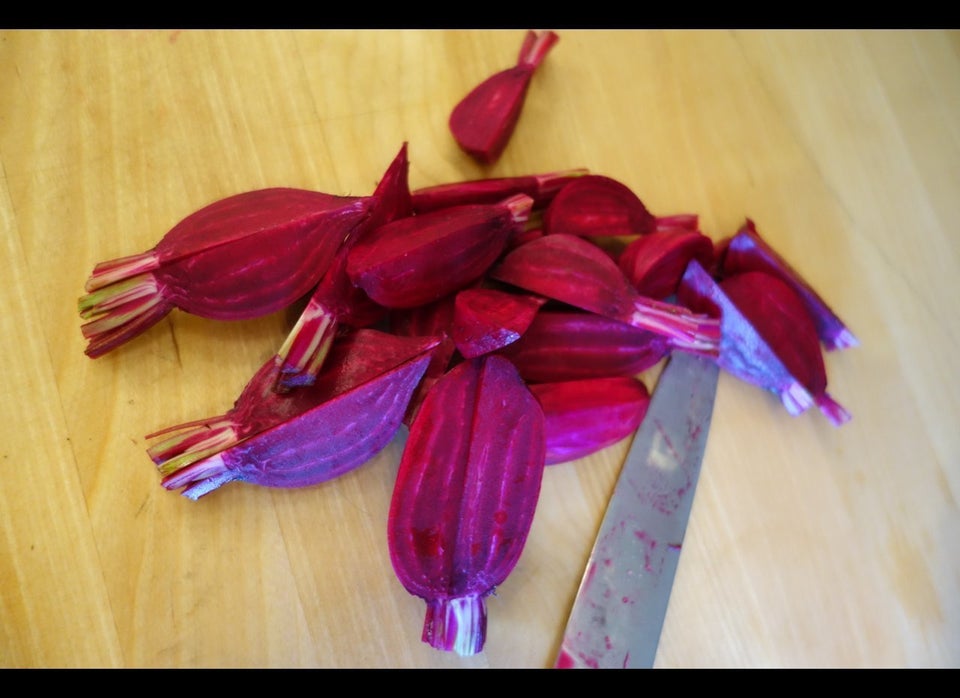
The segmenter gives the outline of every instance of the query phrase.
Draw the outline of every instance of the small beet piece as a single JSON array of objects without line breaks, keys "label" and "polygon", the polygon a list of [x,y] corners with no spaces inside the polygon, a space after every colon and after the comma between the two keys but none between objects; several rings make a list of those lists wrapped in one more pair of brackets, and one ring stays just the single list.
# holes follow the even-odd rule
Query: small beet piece
[{"label": "small beet piece", "polygon": [[767,272],[751,271],[728,277],[720,282],[720,287],[724,293],[751,322],[787,368],[813,397],[815,403],[832,424],[838,427],[850,419],[850,414],[827,393],[827,378],[816,327],[803,300],[786,282]]},{"label": "small beet piece", "polygon": [[705,269],[713,266],[713,241],[699,231],[672,230],[656,231],[632,240],[624,249],[617,259],[618,265],[641,295],[662,300],[666,299],[675,293],[689,261],[695,258]]},{"label": "small beet piece", "polygon": [[399,467],[388,517],[388,545],[395,574],[408,592],[427,602],[422,640],[437,649],[469,656],[482,651],[486,637],[487,617],[486,600],[515,568],[525,544],[535,512],[545,464],[544,416],[541,406],[509,361],[493,353],[460,363],[441,378],[428,393],[412,425]]},{"label": "small beet piece", "polygon": [[696,314],[685,307],[645,297],[639,294],[612,258],[595,244],[581,237],[565,234],[549,234],[531,240],[509,251],[490,273],[493,278],[543,296],[671,338],[677,347],[715,357],[719,347],[720,334],[718,320]]},{"label": "small beet piece", "polygon": [[451,334],[457,348],[464,357],[471,358],[495,351],[517,340],[527,329],[546,299],[526,294],[516,294],[488,288],[464,289],[455,296],[453,323],[451,327]]},{"label": "small beet piece", "polygon": [[554,31],[539,32],[527,31],[516,65],[491,76],[471,90],[454,108],[449,119],[449,126],[455,140],[464,151],[481,163],[491,164],[500,157],[514,131],[520,116],[533,75],[548,53],[560,38]]},{"label": "small beet piece", "polygon": [[601,377],[632,376],[650,368],[667,356],[673,347],[672,341],[664,336],[599,315],[580,311],[541,310],[518,340],[500,350],[500,354],[510,359],[527,382],[557,382]]},{"label": "small beet piece", "polygon": [[589,455],[618,442],[635,431],[645,416],[650,400],[650,395],[644,383],[635,377],[619,377],[597,378],[551,383],[531,384],[530,388],[541,404],[545,418],[546,450],[546,465],[569,462]]},{"label": "small beet piece", "polygon": [[859,346],[859,341],[823,299],[795,269],[760,236],[753,221],[748,219],[736,235],[725,244],[721,269],[722,274],[726,276],[748,271],[763,271],[773,274],[789,285],[803,299],[815,323],[818,335],[827,350],[835,350]]},{"label": "small beet piece", "polygon": [[344,239],[369,216],[370,199],[366,197],[344,197],[290,188],[273,188],[233,195],[200,209],[175,225],[151,251],[97,264],[86,283],[87,294],[78,300],[79,315],[87,321],[81,329],[88,342],[85,353],[92,358],[101,356],[146,331],[175,308],[201,317],[218,320],[248,319],[279,311],[307,293],[317,282]]},{"label": "small beet piece", "polygon": [[574,179],[589,173],[584,167],[544,174],[523,176],[482,179],[448,183],[417,189],[411,193],[413,209],[416,214],[421,214],[447,207],[471,204],[496,203],[516,194],[525,194],[533,199],[532,210],[539,210],[545,208],[561,188]]},{"label": "small beet piece", "polygon": [[588,174],[570,182],[555,195],[543,214],[543,227],[546,234],[567,234],[585,237],[629,236],[646,235],[660,229],[696,229],[697,215],[681,215],[662,218],[653,215],[638,196],[625,184],[608,176],[593,174]]},{"label": "small beet piece", "polygon": [[456,206],[397,220],[379,227],[363,237],[351,248],[347,261],[347,272],[352,282],[367,293],[374,301],[388,308],[409,308],[431,302],[472,284],[480,279],[501,254],[514,231],[522,228],[530,214],[532,199],[523,193],[497,203]]},{"label": "small beet piece", "polygon": [[[327,376],[318,380],[318,395],[330,397],[278,421],[247,438],[202,459],[171,471],[163,464],[160,469],[167,474],[162,481],[163,488],[174,490],[183,488],[183,496],[195,500],[233,480],[267,487],[286,488],[308,487],[328,481],[364,464],[386,446],[400,426],[410,400],[430,360],[429,350],[422,351],[371,377],[367,366],[361,365],[359,371],[337,364],[326,366]],[[283,413],[285,397],[279,397],[273,406]],[[261,396],[267,379],[258,381],[257,391]]]}]

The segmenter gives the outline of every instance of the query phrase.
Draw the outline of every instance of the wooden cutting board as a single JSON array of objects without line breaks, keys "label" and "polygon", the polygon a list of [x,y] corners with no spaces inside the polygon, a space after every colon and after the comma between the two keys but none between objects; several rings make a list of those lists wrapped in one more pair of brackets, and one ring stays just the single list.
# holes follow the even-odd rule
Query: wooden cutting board
[{"label": "wooden cutting board", "polygon": [[225,412],[256,368],[276,351],[294,319],[289,313],[221,324],[176,312],[125,347],[94,361],[85,357],[76,303],[94,263],[147,250],[178,220],[220,197],[269,186],[305,187],[335,194],[368,195],[403,142],[408,142],[411,186],[584,167],[627,183],[656,215],[697,213],[703,232],[718,240],[735,232],[747,217],[846,320],[862,345],[825,356],[830,392],[854,417],[838,429],[815,411],[791,418],[773,396],[722,374],[704,466],[657,659],[657,667],[960,667],[960,441],[957,437],[960,319],[953,302],[960,294],[960,32],[944,31],[565,31],[535,77],[514,139],[496,166],[481,168],[458,150],[445,124],[452,107],[474,84],[515,61],[523,31],[7,31],[0,33],[0,173],[2,397],[0,415],[0,666],[16,667],[551,667],[580,575],[629,442],[546,471],[532,531],[517,568],[488,601],[489,623],[485,652],[468,658],[436,651],[420,641],[424,603],[406,593],[393,574],[385,539],[386,517],[401,447],[395,441],[365,466],[326,485],[288,492],[232,483],[195,503],[163,489],[145,450],[147,432]]}]

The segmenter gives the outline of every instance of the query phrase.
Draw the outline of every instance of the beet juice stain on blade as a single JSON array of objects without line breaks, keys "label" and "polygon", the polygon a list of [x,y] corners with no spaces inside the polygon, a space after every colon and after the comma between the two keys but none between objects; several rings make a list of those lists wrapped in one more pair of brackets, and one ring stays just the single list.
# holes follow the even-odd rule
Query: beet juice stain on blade
[{"label": "beet juice stain on blade", "polygon": [[652,668],[693,500],[711,420],[719,370],[714,360],[683,352],[674,352],[658,381],[648,411],[634,439],[605,514],[570,615],[556,664],[557,668]]}]

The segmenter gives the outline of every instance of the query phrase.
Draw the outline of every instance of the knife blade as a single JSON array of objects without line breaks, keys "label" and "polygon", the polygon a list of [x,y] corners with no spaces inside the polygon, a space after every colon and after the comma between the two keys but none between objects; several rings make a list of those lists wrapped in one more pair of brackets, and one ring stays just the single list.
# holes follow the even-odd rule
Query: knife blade
[{"label": "knife blade", "polygon": [[555,668],[649,668],[653,666],[705,450],[716,391],[719,370],[715,361],[688,353],[674,352],[660,375],[647,412],[635,436],[615,486],[587,564],[564,633]]}]

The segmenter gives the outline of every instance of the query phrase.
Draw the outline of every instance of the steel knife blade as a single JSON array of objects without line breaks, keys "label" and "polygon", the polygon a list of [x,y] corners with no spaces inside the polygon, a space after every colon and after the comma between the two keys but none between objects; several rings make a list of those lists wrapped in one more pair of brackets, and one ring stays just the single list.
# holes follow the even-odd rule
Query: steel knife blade
[{"label": "steel knife blade", "polygon": [[675,351],[659,376],[648,410],[635,436],[615,486],[587,564],[565,630],[555,668],[649,668],[653,666],[705,450],[718,379],[718,366],[712,359]]}]

